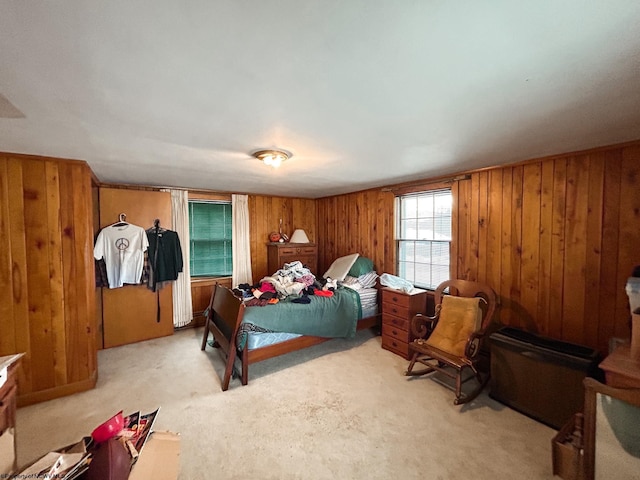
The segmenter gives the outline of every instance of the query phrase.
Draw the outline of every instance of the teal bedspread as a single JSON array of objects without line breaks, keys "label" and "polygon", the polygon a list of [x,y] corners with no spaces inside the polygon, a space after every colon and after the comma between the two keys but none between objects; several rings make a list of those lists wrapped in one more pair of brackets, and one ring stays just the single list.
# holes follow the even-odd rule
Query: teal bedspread
[{"label": "teal bedspread", "polygon": [[[258,327],[272,331],[294,333],[313,336],[351,338],[355,336],[358,321],[362,316],[362,309],[359,295],[350,288],[339,287],[332,297],[309,296],[310,303],[306,304],[291,302],[297,296],[290,296],[273,305],[246,307],[242,323],[251,323]],[[246,336],[238,339],[238,348],[243,348],[246,340]]]}]

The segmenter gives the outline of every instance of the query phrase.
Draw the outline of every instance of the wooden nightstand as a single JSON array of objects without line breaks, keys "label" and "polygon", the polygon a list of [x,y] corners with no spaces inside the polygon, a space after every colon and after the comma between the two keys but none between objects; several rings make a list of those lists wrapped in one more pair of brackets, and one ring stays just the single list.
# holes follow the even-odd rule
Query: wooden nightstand
[{"label": "wooden nightstand", "polygon": [[382,288],[382,347],[409,360],[409,344],[414,338],[410,330],[410,324],[411,320],[415,314],[420,313],[425,314],[427,306],[427,290],[415,289],[410,293],[388,288]]},{"label": "wooden nightstand", "polygon": [[640,388],[640,358],[633,357],[630,352],[630,344],[623,344],[618,346],[615,350],[602,361],[599,366],[605,373],[606,384],[616,388]]},{"label": "wooden nightstand", "polygon": [[281,269],[285,263],[290,263],[294,261],[298,261],[307,266],[314,275],[318,275],[317,268],[317,246],[312,243],[267,243],[268,253],[268,275],[271,275]]}]

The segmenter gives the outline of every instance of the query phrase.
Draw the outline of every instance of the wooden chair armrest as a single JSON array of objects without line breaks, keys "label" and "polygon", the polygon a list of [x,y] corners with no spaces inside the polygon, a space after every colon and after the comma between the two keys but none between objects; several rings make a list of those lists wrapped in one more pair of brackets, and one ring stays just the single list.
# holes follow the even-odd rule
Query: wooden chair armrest
[{"label": "wooden chair armrest", "polygon": [[440,309],[440,305],[437,305],[434,316],[432,317],[425,315],[421,314],[417,314],[412,318],[411,323],[411,333],[417,338],[427,338],[431,333],[435,327],[439,318]]},{"label": "wooden chair armrest", "polygon": [[466,344],[465,349],[465,356],[469,359],[474,359],[478,355],[480,348],[482,342],[487,334],[486,329],[482,329],[472,333],[469,337]]}]

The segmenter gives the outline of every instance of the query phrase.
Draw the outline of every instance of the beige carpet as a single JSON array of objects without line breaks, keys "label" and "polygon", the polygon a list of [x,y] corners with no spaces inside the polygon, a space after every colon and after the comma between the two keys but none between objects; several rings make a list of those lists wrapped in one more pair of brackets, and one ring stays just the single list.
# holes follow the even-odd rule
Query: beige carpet
[{"label": "beige carpet", "polygon": [[551,440],[557,432],[490,399],[484,392],[472,405],[453,406],[453,393],[430,379],[403,377],[407,361],[380,348],[380,338],[365,330],[353,340],[336,339],[314,347],[254,365],[250,370],[249,386],[242,387],[239,380],[232,380],[229,391],[222,393],[216,372],[221,373],[223,366],[219,356],[208,346],[206,353],[199,350],[202,329],[186,329],[173,336],[99,352],[99,381],[95,390],[18,409],[18,456],[21,465],[55,448],[76,441],[119,410],[147,412],[161,406],[155,429],[181,433],[181,479],[449,479],[553,479],[551,471]]}]

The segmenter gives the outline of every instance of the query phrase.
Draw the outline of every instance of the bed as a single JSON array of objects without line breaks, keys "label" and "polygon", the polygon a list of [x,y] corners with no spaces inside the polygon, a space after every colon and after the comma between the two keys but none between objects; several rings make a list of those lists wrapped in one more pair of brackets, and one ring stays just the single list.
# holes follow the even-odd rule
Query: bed
[{"label": "bed", "polygon": [[[350,275],[340,275],[343,279],[330,296],[310,295],[308,303],[293,302],[300,296],[295,294],[281,299],[278,303],[261,306],[248,306],[247,299],[241,297],[236,289],[232,290],[221,285],[215,285],[207,312],[201,350],[205,350],[208,343],[217,349],[225,361],[225,372],[221,382],[222,390],[227,391],[232,375],[239,375],[243,386],[248,384],[248,365],[318,344],[336,338],[352,338],[356,331],[379,326],[378,289],[372,285],[356,287]],[[236,367],[236,361],[242,365],[239,373]],[[323,278],[333,273],[330,268]],[[208,342],[210,333],[213,337],[212,342]]]}]

